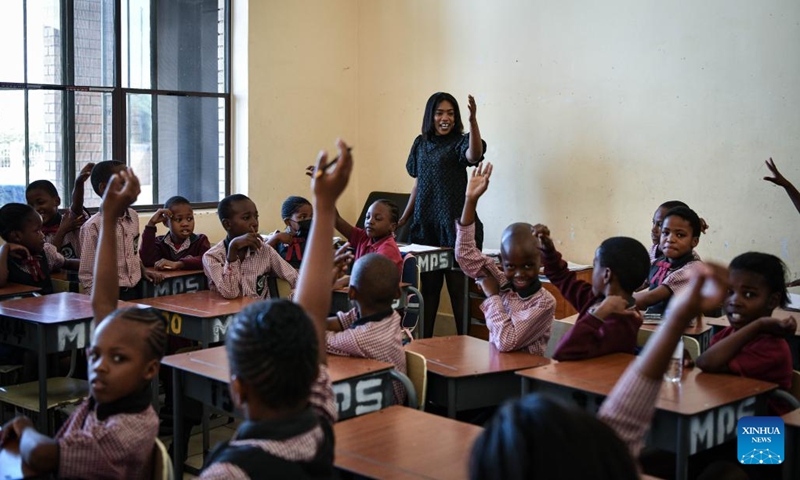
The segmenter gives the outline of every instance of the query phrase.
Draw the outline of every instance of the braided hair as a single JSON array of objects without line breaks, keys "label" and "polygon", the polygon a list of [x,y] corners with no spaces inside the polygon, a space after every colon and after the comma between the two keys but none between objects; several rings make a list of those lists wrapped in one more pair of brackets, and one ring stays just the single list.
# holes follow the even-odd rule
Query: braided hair
[{"label": "braided hair", "polygon": [[387,199],[379,199],[372,203],[374,204],[379,203],[384,205],[389,209],[391,217],[391,221],[394,223],[398,223],[400,216],[399,208],[397,204],[391,200]]},{"label": "braided hair", "polygon": [[105,318],[117,318],[139,323],[148,327],[148,334],[145,340],[148,347],[148,352],[146,352],[149,358],[154,359],[161,360],[165,354],[168,338],[166,331],[166,324],[165,320],[158,310],[151,308],[127,307],[115,310]]}]

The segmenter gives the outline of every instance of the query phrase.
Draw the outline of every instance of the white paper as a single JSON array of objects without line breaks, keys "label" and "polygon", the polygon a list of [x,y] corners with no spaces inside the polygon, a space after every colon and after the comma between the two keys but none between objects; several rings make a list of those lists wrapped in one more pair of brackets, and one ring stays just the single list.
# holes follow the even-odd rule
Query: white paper
[{"label": "white paper", "polygon": [[800,311],[800,294],[789,293],[789,302],[787,305],[786,309],[795,310]]},{"label": "white paper", "polygon": [[399,246],[399,250],[403,253],[421,253],[433,251],[441,250],[441,247],[421,245],[417,244],[408,244]]}]

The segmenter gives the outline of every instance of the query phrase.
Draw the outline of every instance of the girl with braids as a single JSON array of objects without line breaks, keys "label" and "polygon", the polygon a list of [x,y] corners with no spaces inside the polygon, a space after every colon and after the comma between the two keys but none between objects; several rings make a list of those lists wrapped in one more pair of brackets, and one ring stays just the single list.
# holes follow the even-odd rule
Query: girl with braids
[{"label": "girl with braids", "polygon": [[279,252],[282,258],[296,269],[300,268],[313,215],[313,207],[307,199],[297,196],[290,196],[283,202],[281,210],[282,219],[286,226],[285,231],[281,232],[276,230],[266,242]]},{"label": "girl with braids", "polygon": [[17,417],[6,424],[0,433],[0,443],[13,438],[19,438],[20,456],[37,474],[53,474],[60,478],[151,478],[154,443],[158,429],[158,418],[151,405],[150,383],[158,371],[167,338],[163,319],[153,309],[124,308],[116,309],[119,292],[116,265],[116,223],[120,215],[139,195],[139,180],[127,169],[113,175],[105,192],[101,208],[102,220],[94,272],[96,278],[92,293],[95,326],[88,352],[90,395],[69,418],[54,439],[36,431],[32,422],[26,417]]},{"label": "girl with braids", "polygon": [[378,199],[370,206],[366,214],[364,230],[352,225],[341,217],[337,210],[336,229],[346,237],[355,251],[354,262],[367,253],[376,253],[384,255],[396,264],[402,278],[403,259],[394,237],[394,233],[397,228],[400,214],[398,206],[390,200],[384,199]]},{"label": "girl with braids", "polygon": [[0,235],[6,243],[0,249],[0,287],[5,286],[9,281],[41,288],[41,293],[48,294],[53,292],[50,276],[51,271],[64,267],[77,270],[79,266],[79,261],[75,259],[66,260],[53,245],[46,243],[42,228],[43,223],[40,215],[30,206],[18,203],[9,203],[0,208]]},{"label": "girl with braids", "polygon": [[346,186],[352,167],[352,161],[346,144],[340,140],[338,146],[340,157],[333,171],[327,171],[327,155],[323,152],[319,156],[312,182],[315,214],[295,296],[296,304],[286,300],[271,300],[250,305],[236,316],[226,338],[226,346],[230,367],[230,389],[233,402],[243,413],[245,418],[232,439],[219,445],[209,457],[200,475],[201,479],[262,478],[268,474],[274,478],[329,478],[333,476],[333,424],[337,417],[331,381],[327,369],[325,336],[326,320],[330,305],[331,266],[334,262],[331,244],[337,199]]}]

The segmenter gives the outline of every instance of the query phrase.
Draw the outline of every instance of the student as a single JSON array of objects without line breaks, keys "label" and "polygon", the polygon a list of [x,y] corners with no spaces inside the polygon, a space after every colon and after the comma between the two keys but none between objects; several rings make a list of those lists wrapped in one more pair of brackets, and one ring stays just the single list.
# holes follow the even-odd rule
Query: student
[{"label": "student", "polygon": [[[687,287],[671,302],[661,327],[655,332],[642,353],[626,370],[602,405],[596,417],[549,397],[535,394],[503,405],[474,444],[470,461],[470,479],[519,479],[582,478],[625,480],[639,478],[637,459],[655,411],[655,404],[663,382],[662,378],[677,343],[690,321],[703,311],[721,303],[725,290],[725,268],[702,265],[691,273]],[[580,451],[580,461],[575,460]]]},{"label": "student", "polygon": [[[800,191],[787,179],[779,172],[772,158],[770,158],[765,162],[773,177],[765,176],[764,180],[784,188],[789,197],[796,209],[800,212]],[[800,286],[800,277],[788,283],[787,286],[791,287]]]},{"label": "student", "polygon": [[234,194],[223,199],[218,206],[218,215],[227,234],[226,238],[210,249],[203,255],[203,267],[209,282],[209,288],[220,293],[224,298],[236,298],[242,296],[265,299],[270,297],[267,285],[267,275],[274,275],[287,281],[293,289],[298,279],[297,271],[284,261],[274,249],[268,247],[258,232],[258,212],[254,203],[246,195]]},{"label": "student", "polygon": [[466,188],[464,208],[460,220],[456,225],[457,233],[455,252],[456,260],[466,275],[476,279],[487,298],[481,305],[489,332],[489,341],[503,352],[524,349],[533,354],[543,355],[547,346],[554,317],[555,298],[543,288],[539,280],[540,256],[538,243],[533,235],[533,227],[526,223],[515,223],[507,227],[503,233],[501,245],[501,270],[492,258],[482,255],[475,241],[476,208],[479,199],[487,190],[493,167],[489,162],[485,167],[479,166],[473,171]]},{"label": "student", "polygon": [[40,293],[45,294],[53,293],[53,289],[50,276],[51,271],[64,267],[73,270],[78,268],[78,259],[65,259],[52,244],[45,243],[42,231],[42,217],[29,205],[18,203],[8,203],[0,208],[0,236],[6,243],[0,246],[0,287],[5,286],[8,282],[12,282],[42,288]]},{"label": "student", "polygon": [[[649,250],[649,254],[651,263],[656,261],[662,254],[659,246],[661,238],[661,228],[663,220],[668,211],[673,208],[680,207],[690,208],[683,201],[673,200],[662,203],[655,211],[652,219],[651,236],[652,244]],[[700,218],[701,229],[701,233],[705,233],[709,226],[703,218]],[[696,260],[702,260],[695,250],[693,254]]]},{"label": "student", "polygon": [[315,168],[323,174],[312,180],[315,213],[304,260],[301,267],[295,304],[287,300],[273,300],[252,304],[236,316],[225,340],[230,366],[230,387],[232,400],[245,418],[230,441],[221,443],[208,457],[200,475],[200,479],[263,478],[268,475],[275,478],[330,478],[336,476],[333,468],[334,444],[332,424],[336,421],[335,399],[327,366],[325,337],[326,319],[330,306],[330,277],[333,253],[331,246],[337,199],[346,186],[352,167],[352,160],[345,143],[340,140],[338,146],[340,156],[334,170],[325,172],[327,156],[324,152],[320,154]]},{"label": "student", "polygon": [[[401,295],[399,287],[400,277],[394,264],[385,256],[375,253],[368,253],[357,260],[353,267],[348,294],[355,307],[347,312],[338,312],[336,317],[328,319],[326,336],[327,350],[329,354],[367,358],[392,363],[399,372],[406,374],[405,352],[403,348],[401,317],[392,307],[393,301]],[[401,404],[405,401],[406,391],[399,382],[394,382],[394,392],[396,403]]]},{"label": "student", "polygon": [[53,474],[60,478],[108,479],[125,478],[151,478],[153,451],[158,428],[158,418],[151,405],[152,395],[149,386],[159,367],[167,337],[163,318],[153,310],[134,308],[117,309],[118,277],[115,265],[117,243],[116,234],[118,219],[139,194],[139,181],[132,172],[124,169],[110,179],[102,204],[100,240],[97,250],[95,270],[96,280],[92,296],[94,324],[91,346],[88,351],[90,395],[67,420],[54,439],[37,432],[32,421],[26,417],[17,417],[6,424],[0,433],[0,444],[18,437],[21,459],[39,474]]},{"label": "student", "polygon": [[[466,168],[482,161],[487,147],[481,136],[476,116],[477,107],[473,97],[468,95],[469,123],[469,132],[465,135],[458,102],[450,93],[437,92],[428,99],[423,116],[421,132],[414,141],[406,165],[407,173],[415,179],[408,204],[398,223],[398,228],[410,221],[409,243],[455,248],[456,230],[453,220],[457,218],[463,209],[464,194],[467,184]],[[423,337],[429,337],[433,334],[443,282],[447,279],[447,287],[455,318],[459,320],[464,317],[463,300],[466,295],[463,273],[453,269],[422,273],[420,290],[426,302]],[[483,225],[476,217],[475,236],[477,248],[482,249],[483,239]],[[456,322],[457,334],[464,334],[461,320]]]},{"label": "student", "polygon": [[313,207],[307,199],[297,196],[290,196],[282,203],[281,214],[286,227],[284,232],[276,231],[266,242],[278,251],[282,258],[298,270],[301,264],[313,215]]},{"label": "student", "polygon": [[[139,297],[139,283],[143,276],[151,282],[158,283],[163,279],[163,274],[147,272],[138,254],[139,228],[139,222],[138,213],[128,205],[126,209],[122,210],[117,222],[116,236],[118,244],[116,261],[118,277],[119,295],[121,300],[131,300]],[[79,280],[85,291],[91,291],[94,279],[92,273],[97,248],[100,229],[102,222],[102,216],[100,212],[94,215],[81,227],[80,236],[81,252],[80,259]],[[97,163],[92,170],[90,179],[93,189],[97,195],[102,197],[111,177],[126,169],[122,162],[111,160]]]},{"label": "student", "polygon": [[353,257],[356,261],[366,253],[378,253],[387,257],[396,265],[402,278],[403,259],[394,237],[394,233],[397,227],[399,215],[398,206],[390,200],[384,199],[379,199],[372,204],[367,211],[365,219],[365,229],[355,227],[341,217],[337,211],[336,229],[345,236],[355,252]]},{"label": "student", "polygon": [[[709,348],[697,358],[696,365],[704,371],[730,373],[775,383],[785,390],[790,390],[792,382],[792,358],[789,346],[784,337],[794,335],[797,325],[794,317],[782,319],[771,318],[774,308],[786,306],[788,298],[785,282],[786,268],[783,262],[773,255],[755,252],[748,252],[733,259],[729,267],[730,288],[724,302],[724,307],[730,325],[712,337]],[[770,400],[769,405],[778,416],[790,411],[787,404]]]},{"label": "student", "polygon": [[89,213],[83,208],[84,198],[84,183],[89,177],[94,164],[90,163],[83,167],[76,179],[72,197],[72,206],[62,215],[59,211],[61,200],[56,188],[49,180],[38,180],[30,183],[26,189],[26,202],[41,215],[43,222],[42,230],[45,236],[45,242],[52,244],[67,259],[78,258],[80,253],[79,230],[83,223],[89,218]]},{"label": "student", "polygon": [[573,328],[563,336],[552,357],[558,361],[586,359],[617,352],[633,353],[636,347],[638,331],[644,321],[636,308],[633,293],[647,277],[650,264],[646,248],[638,241],[627,237],[612,237],[602,242],[594,254],[592,283],[577,279],[575,273],[571,272],[552,242],[548,226],[536,225],[536,234],[541,242],[545,275],[559,290],[564,297],[580,314]]},{"label": "student", "polygon": [[[163,208],[158,209],[148,222],[143,232],[140,250],[140,255],[145,267],[154,267],[159,270],[193,270],[202,269],[202,255],[211,248],[207,235],[194,233],[195,224],[193,210],[190,202],[182,196],[173,196],[166,201]],[[156,237],[156,226],[161,222],[170,229],[168,234]]]},{"label": "student", "polygon": [[661,228],[661,237],[660,248],[663,254],[651,265],[648,281],[649,288],[635,293],[636,307],[643,310],[647,308],[647,313],[662,314],[671,297],[685,287],[689,277],[689,270],[699,263],[695,258],[693,250],[698,244],[701,233],[701,221],[694,211],[686,207],[677,207],[668,211],[664,218]]}]

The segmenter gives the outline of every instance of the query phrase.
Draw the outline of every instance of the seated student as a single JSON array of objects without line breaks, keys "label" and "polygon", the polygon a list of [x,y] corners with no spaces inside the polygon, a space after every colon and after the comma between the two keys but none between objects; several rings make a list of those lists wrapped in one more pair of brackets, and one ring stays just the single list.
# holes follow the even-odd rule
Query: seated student
[{"label": "seated student", "polygon": [[643,290],[635,293],[636,307],[643,310],[647,308],[647,313],[663,314],[671,297],[685,287],[689,277],[689,271],[698,263],[692,250],[698,245],[702,227],[700,219],[694,211],[685,207],[676,207],[667,212],[662,223],[660,248],[663,254],[651,265],[648,280],[648,290]]},{"label": "seated student", "polygon": [[567,478],[591,478],[597,480],[631,480],[639,478],[637,460],[653,417],[657,398],[663,382],[662,377],[667,368],[676,345],[690,321],[703,311],[721,303],[725,290],[724,268],[703,265],[692,272],[687,287],[671,302],[661,327],[653,335],[640,356],[631,363],[603,403],[596,417],[550,397],[534,394],[510,402],[501,407],[473,445],[469,468],[471,479],[491,480],[498,479],[509,480]]},{"label": "seated student", "polygon": [[307,199],[297,196],[290,196],[282,204],[281,213],[286,229],[282,232],[276,230],[267,240],[268,244],[278,251],[282,258],[296,269],[300,268],[313,214],[313,207]]},{"label": "seated student", "polygon": [[[356,306],[348,312],[338,312],[337,316],[328,320],[326,336],[327,352],[334,355],[338,355],[369,358],[394,364],[396,370],[406,374],[406,363],[402,340],[402,328],[400,315],[392,308],[393,301],[401,295],[399,285],[400,279],[396,267],[387,257],[376,253],[368,253],[355,262],[350,278],[349,297]],[[395,403],[402,404],[405,399],[405,390],[400,382],[394,382]]]},{"label": "seated student", "polygon": [[83,167],[75,181],[70,209],[62,215],[59,211],[61,200],[56,188],[49,180],[38,180],[30,183],[26,189],[26,202],[42,216],[43,223],[42,230],[45,236],[45,242],[52,244],[67,259],[76,258],[80,255],[79,231],[81,226],[90,216],[83,206],[84,200],[84,183],[89,177],[94,164],[90,163]]},{"label": "seated student", "polygon": [[12,282],[41,288],[41,294],[48,294],[54,292],[50,277],[51,271],[63,268],[78,269],[78,259],[65,259],[52,244],[45,243],[42,231],[42,218],[33,208],[25,204],[17,203],[9,203],[0,207],[0,236],[6,243],[0,246],[0,287],[5,286],[8,282]]},{"label": "seated student", "polygon": [[151,381],[158,370],[167,337],[163,318],[152,309],[126,308],[117,310],[116,231],[119,217],[139,193],[139,181],[131,172],[126,170],[111,178],[102,203],[100,243],[97,248],[95,272],[97,277],[92,295],[95,327],[88,352],[90,395],[67,420],[54,439],[37,432],[32,421],[26,417],[18,417],[8,422],[0,433],[0,443],[18,437],[20,454],[24,462],[39,474],[53,474],[59,478],[110,479],[123,478],[151,478],[153,451],[158,428],[158,418],[152,407]]},{"label": "seated student", "polygon": [[295,296],[296,304],[286,300],[273,300],[252,304],[235,317],[226,337],[226,348],[230,365],[230,388],[233,401],[246,418],[230,441],[221,443],[207,458],[200,475],[200,479],[293,478],[331,478],[335,476],[333,465],[334,451],[333,424],[336,420],[335,398],[327,366],[325,339],[326,317],[330,307],[330,277],[333,254],[331,244],[337,199],[346,186],[352,167],[352,161],[344,141],[339,141],[340,158],[333,170],[324,171],[328,155],[322,153],[315,168],[322,173],[312,181],[315,205],[315,214]]},{"label": "seated student", "polygon": [[[128,205],[126,209],[122,210],[117,221],[116,233],[117,243],[117,257],[116,262],[118,275],[119,295],[121,300],[130,300],[139,297],[138,284],[143,277],[157,284],[163,279],[163,274],[147,272],[138,254],[139,228],[139,222],[138,213]],[[92,273],[97,247],[102,218],[101,211],[94,215],[81,227],[80,236],[81,252],[80,259],[79,280],[85,291],[91,291],[94,279]],[[93,189],[98,196],[102,196],[112,176],[121,172],[126,168],[122,162],[111,160],[97,163],[92,170],[90,179]]]},{"label": "seated student", "polygon": [[[690,208],[683,201],[673,200],[662,203],[654,213],[652,221],[651,234],[652,245],[649,249],[649,253],[651,264],[663,255],[659,247],[661,238],[661,227],[665,216],[670,209],[678,207],[683,207]],[[700,217],[701,233],[705,233],[709,226],[703,218]],[[693,255],[697,261],[702,258],[693,250]]]},{"label": "seated student", "polygon": [[525,349],[532,354],[543,355],[549,339],[555,310],[555,298],[543,288],[539,279],[540,257],[538,242],[533,235],[533,227],[526,223],[515,223],[508,226],[502,234],[501,249],[501,270],[492,258],[483,255],[476,245],[475,236],[476,207],[479,199],[487,190],[493,166],[489,163],[475,167],[468,181],[465,201],[460,222],[456,223],[457,233],[455,252],[456,260],[466,275],[476,279],[487,298],[481,305],[489,332],[489,341],[503,352]]},{"label": "seated student", "polygon": [[[145,267],[154,267],[159,270],[191,270],[202,269],[202,255],[211,248],[207,235],[194,233],[195,222],[191,203],[185,198],[181,196],[173,196],[166,201],[163,208],[158,209],[148,222],[144,230],[140,250],[140,255]],[[169,234],[156,237],[156,225],[162,223],[169,228]]]},{"label": "seated student", "polygon": [[[779,172],[771,157],[765,163],[773,175],[772,177],[767,176],[763,179],[784,188],[790,199],[799,213],[800,211],[800,191],[787,179]],[[800,277],[788,283],[788,287],[800,286]]]},{"label": "seated student", "polygon": [[553,355],[556,360],[576,360],[596,357],[612,353],[633,353],[636,347],[638,331],[642,324],[642,317],[636,308],[633,293],[647,277],[649,262],[647,251],[639,241],[626,237],[612,237],[602,242],[594,254],[592,283],[577,279],[575,273],[571,272],[554,245],[548,228],[543,225],[536,225],[536,234],[541,242],[545,275],[559,290],[564,297],[580,314],[573,328],[563,336]]},{"label": "seated student", "polygon": [[223,199],[218,206],[218,215],[227,234],[226,238],[207,251],[203,257],[203,267],[209,282],[209,288],[227,298],[236,298],[242,296],[257,298],[269,298],[270,294],[267,285],[267,275],[274,275],[287,281],[294,289],[298,276],[297,271],[284,261],[274,249],[268,247],[258,232],[258,212],[254,203],[246,195],[234,194]]},{"label": "seated student", "polygon": [[[696,365],[704,371],[713,372],[729,372],[743,376],[776,383],[786,391],[792,387],[792,358],[789,346],[784,337],[794,335],[798,324],[793,317],[782,319],[771,318],[774,308],[787,305],[788,297],[785,282],[786,269],[784,263],[773,255],[755,252],[748,252],[733,259],[729,267],[730,288],[724,302],[724,308],[731,326],[725,328],[712,337],[709,348],[697,358]],[[769,404],[777,416],[789,412],[789,406],[770,399]]]},{"label": "seated student", "polygon": [[390,200],[384,199],[378,199],[370,206],[366,214],[364,230],[352,225],[342,218],[337,211],[336,229],[345,236],[355,252],[354,257],[356,261],[362,256],[368,253],[378,253],[388,257],[397,267],[402,278],[403,259],[394,237],[395,232],[399,218],[399,210],[396,204]]}]

